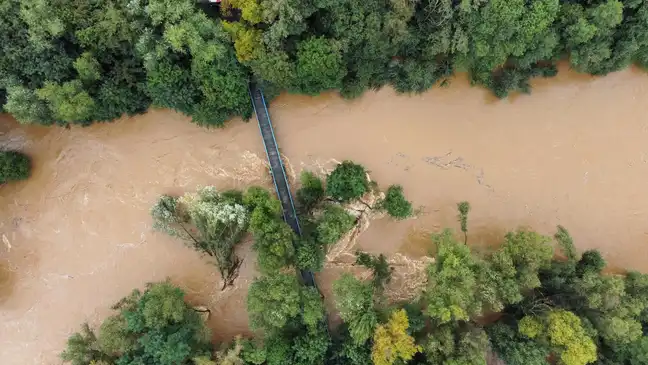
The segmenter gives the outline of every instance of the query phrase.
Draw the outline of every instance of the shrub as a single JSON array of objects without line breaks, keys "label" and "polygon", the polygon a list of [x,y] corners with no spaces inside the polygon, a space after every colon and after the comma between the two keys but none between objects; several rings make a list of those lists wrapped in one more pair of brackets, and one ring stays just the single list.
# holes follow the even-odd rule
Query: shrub
[{"label": "shrub", "polygon": [[296,193],[296,197],[299,208],[302,213],[309,213],[324,197],[324,188],[321,180],[311,172],[307,171],[303,171],[300,176],[301,186]]},{"label": "shrub", "polygon": [[588,272],[600,273],[605,267],[606,263],[599,251],[595,250],[588,250],[583,253],[582,256],[577,265],[577,272],[582,275],[583,273]]},{"label": "shrub", "polygon": [[328,205],[325,209],[318,221],[316,230],[318,241],[324,244],[331,244],[336,242],[347,232],[352,228],[355,222],[355,218],[338,205]]},{"label": "shrub", "polygon": [[0,154],[0,185],[10,181],[14,181],[25,180],[30,176],[31,162],[28,156],[16,151],[2,151]]},{"label": "shrub", "polygon": [[410,202],[405,199],[403,192],[403,188],[398,185],[391,185],[388,189],[384,200],[381,205],[382,208],[385,209],[390,216],[397,219],[404,219],[412,215],[412,206]]},{"label": "shrub", "polygon": [[345,161],[337,166],[327,179],[327,189],[328,195],[337,200],[344,202],[352,200],[360,197],[368,191],[369,185],[365,168],[362,166],[349,161]]}]

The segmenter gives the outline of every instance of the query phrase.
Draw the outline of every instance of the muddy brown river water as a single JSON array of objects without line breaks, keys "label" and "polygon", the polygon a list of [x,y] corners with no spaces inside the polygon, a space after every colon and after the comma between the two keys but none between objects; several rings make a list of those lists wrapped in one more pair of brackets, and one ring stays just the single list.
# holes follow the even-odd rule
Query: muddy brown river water
[{"label": "muddy brown river water", "polygon": [[[614,266],[648,271],[648,76],[632,69],[597,79],[563,72],[556,79],[536,81],[533,94],[499,102],[482,89],[471,88],[461,76],[449,87],[414,96],[397,96],[390,88],[370,93],[349,103],[332,94],[312,97],[283,95],[272,102],[270,109],[281,149],[294,176],[302,169],[329,168],[335,160],[351,159],[364,164],[383,187],[398,182],[420,210],[419,218],[397,223],[388,219],[375,221],[359,240],[360,247],[371,252],[403,253],[415,258],[427,253],[429,232],[455,225],[455,204],[462,199],[472,203],[469,225],[471,244],[490,244],[498,242],[506,230],[529,225],[544,233],[552,234],[557,223],[570,229],[579,249],[598,248]],[[84,128],[19,127],[6,116],[0,121],[0,144],[26,150],[34,159],[34,173],[29,181],[0,186],[0,359],[7,364],[56,364],[66,338],[85,320],[96,325],[110,312],[109,307],[132,289],[167,277],[185,289],[191,302],[209,306],[216,340],[249,333],[244,307],[247,284],[254,278],[254,258],[246,242],[241,248],[244,264],[235,289],[219,293],[219,277],[206,261],[179,242],[152,231],[148,209],[161,193],[181,193],[209,183],[224,188],[258,184],[270,186],[257,124],[234,120],[223,130],[205,130],[193,125],[184,116],[158,109],[141,116]],[[334,275],[320,275],[322,286],[327,287]]]}]

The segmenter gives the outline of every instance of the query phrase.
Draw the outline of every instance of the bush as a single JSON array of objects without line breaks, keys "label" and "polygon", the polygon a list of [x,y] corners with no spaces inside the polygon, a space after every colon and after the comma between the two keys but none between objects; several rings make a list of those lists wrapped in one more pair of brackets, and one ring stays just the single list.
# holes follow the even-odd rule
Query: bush
[{"label": "bush", "polygon": [[412,206],[410,202],[405,199],[403,192],[403,188],[399,185],[391,185],[388,189],[384,200],[381,205],[382,208],[385,209],[390,216],[397,219],[404,219],[412,215]]},{"label": "bush", "polygon": [[324,197],[324,188],[321,180],[311,172],[307,171],[303,171],[300,176],[301,186],[296,193],[296,197],[299,209],[302,213],[309,213]]},{"label": "bush", "polygon": [[338,205],[328,205],[325,209],[318,221],[316,230],[318,241],[324,244],[331,244],[336,242],[347,232],[352,228],[355,222],[355,218]]},{"label": "bush", "polygon": [[28,156],[16,151],[2,151],[0,154],[0,185],[10,181],[14,181],[25,180],[30,176],[31,162]]},{"label": "bush", "polygon": [[368,191],[369,185],[365,168],[362,166],[349,161],[345,161],[337,166],[327,179],[327,189],[328,195],[337,200],[344,202],[346,202],[360,197]]},{"label": "bush", "polygon": [[590,272],[599,273],[606,267],[606,263],[599,251],[595,250],[588,250],[583,253],[582,256],[577,265],[577,272],[581,275],[586,272]]}]

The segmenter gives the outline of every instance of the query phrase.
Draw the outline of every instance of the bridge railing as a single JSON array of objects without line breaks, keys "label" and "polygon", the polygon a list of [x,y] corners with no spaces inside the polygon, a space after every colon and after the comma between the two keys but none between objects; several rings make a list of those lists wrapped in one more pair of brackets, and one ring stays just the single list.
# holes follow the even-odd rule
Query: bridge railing
[{"label": "bridge railing", "polygon": [[[293,216],[297,226],[297,234],[301,237],[301,228],[290,189],[285,168],[283,163],[276,139],[274,129],[269,113],[267,109],[267,105],[265,99],[262,89],[259,88],[258,90],[261,97],[264,109],[271,132],[272,139],[275,145],[279,163],[284,181],[287,188],[287,194],[290,201],[290,204]],[[275,188],[277,188],[276,183],[275,184]]]}]

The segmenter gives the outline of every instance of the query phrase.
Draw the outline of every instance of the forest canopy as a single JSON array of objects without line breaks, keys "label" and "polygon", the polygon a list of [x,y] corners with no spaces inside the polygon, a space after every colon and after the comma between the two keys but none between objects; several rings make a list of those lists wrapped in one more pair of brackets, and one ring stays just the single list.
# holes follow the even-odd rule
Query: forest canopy
[{"label": "forest canopy", "polygon": [[252,108],[248,99],[248,82],[255,81],[271,92],[284,91],[314,95],[327,90],[339,90],[344,97],[357,97],[368,89],[390,85],[400,92],[422,92],[439,83],[446,83],[455,72],[467,72],[472,83],[490,88],[500,98],[516,91],[529,92],[531,77],[555,75],[557,62],[564,59],[576,71],[600,76],[633,65],[648,67],[648,2],[639,0],[579,0],[575,1],[541,0],[531,2],[520,0],[390,0],[372,1],[350,0],[225,0],[217,5],[185,0],[132,0],[90,1],[0,0],[0,105],[20,122],[46,124],[88,124],[143,112],[150,107],[170,108],[191,117],[195,123],[217,127],[233,116],[251,117]]}]

